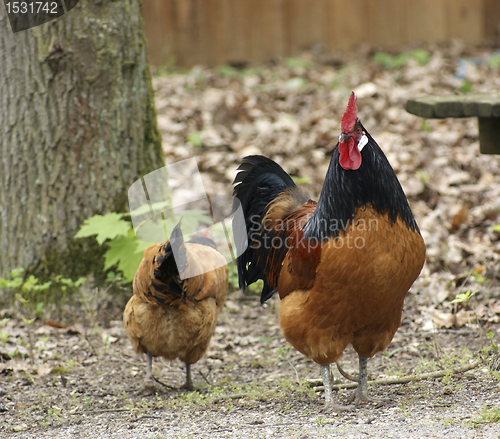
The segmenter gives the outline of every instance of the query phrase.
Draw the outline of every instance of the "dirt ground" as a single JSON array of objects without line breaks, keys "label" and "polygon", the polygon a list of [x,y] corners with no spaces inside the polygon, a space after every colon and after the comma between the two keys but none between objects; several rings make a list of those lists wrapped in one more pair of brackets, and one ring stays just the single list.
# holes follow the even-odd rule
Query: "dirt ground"
[{"label": "dirt ground", "polygon": [[[41,317],[30,324],[19,305],[2,310],[0,324],[0,437],[25,438],[93,437],[98,438],[295,438],[341,437],[351,438],[500,438],[500,367],[498,362],[500,339],[500,232],[494,228],[500,223],[500,164],[498,156],[480,156],[475,119],[422,120],[403,111],[407,97],[472,91],[483,92],[500,89],[500,59],[491,46],[466,51],[458,42],[445,47],[427,47],[427,55],[409,49],[404,56],[388,58],[365,51],[344,55],[309,54],[263,66],[239,70],[229,67],[214,69],[168,70],[155,78],[158,114],[167,163],[196,156],[207,192],[228,195],[238,162],[246,155],[260,153],[274,158],[317,197],[333,146],[339,134],[340,119],[350,90],[356,90],[361,121],[386,153],[404,187],[427,245],[427,264],[406,298],[403,323],[387,350],[369,361],[370,380],[379,380],[444,371],[440,378],[396,384],[371,384],[370,396],[389,400],[384,406],[365,406],[347,411],[324,408],[321,384],[309,381],[319,379],[319,367],[289,346],[281,334],[277,317],[277,298],[261,306],[256,295],[231,289],[207,355],[192,367],[196,391],[158,389],[156,395],[140,392],[146,368],[144,359],[136,357],[122,327],[121,314],[132,288],[114,294],[85,285],[63,309],[48,306]],[[153,369],[158,379],[178,388],[185,381],[182,363],[156,360]],[[349,347],[340,363],[350,373],[357,372],[357,357]],[[347,405],[351,389],[341,389],[334,394],[338,404]],[[459,304],[451,301],[469,292],[473,297]],[[349,382],[333,369],[337,385]],[[458,374],[451,370],[469,365],[470,369]]]},{"label": "dirt ground", "polygon": [[[389,399],[388,405],[378,408],[373,406],[341,412],[324,408],[322,391],[314,392],[306,380],[319,378],[319,367],[288,346],[277,324],[275,301],[263,309],[255,297],[246,297],[239,291],[231,293],[207,355],[192,368],[196,391],[162,390],[156,395],[141,393],[146,363],[136,358],[119,320],[113,320],[109,328],[95,328],[86,335],[83,327],[60,329],[45,325],[33,330],[32,339],[37,352],[35,366],[27,359],[12,360],[2,365],[0,399],[7,410],[0,414],[1,431],[13,438],[57,438],[89,436],[99,438],[241,438],[392,437],[396,438],[449,437],[473,437],[496,438],[500,435],[499,412],[500,391],[498,382],[489,371],[487,354],[479,366],[467,372],[437,379],[397,385],[374,385],[370,387],[371,396]],[[408,374],[447,369],[470,363],[490,342],[481,328],[462,328],[458,330],[414,331],[411,321],[405,321],[387,351],[374,357],[369,363],[371,378],[402,377]],[[182,363],[156,360],[153,369],[158,379],[179,388],[185,380]],[[353,350],[348,348],[341,365],[350,372],[357,371],[357,362]],[[341,390],[335,397],[339,404],[347,405],[351,390]],[[6,328],[11,335],[25,330],[22,324],[16,322]],[[338,382],[346,382],[335,369],[334,375]]]}]

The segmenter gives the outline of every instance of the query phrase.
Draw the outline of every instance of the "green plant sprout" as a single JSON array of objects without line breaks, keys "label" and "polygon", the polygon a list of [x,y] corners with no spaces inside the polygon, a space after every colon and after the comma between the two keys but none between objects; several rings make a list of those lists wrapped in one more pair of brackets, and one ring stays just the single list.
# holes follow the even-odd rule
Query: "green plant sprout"
[{"label": "green plant sprout", "polygon": [[467,302],[476,294],[480,291],[477,290],[473,292],[470,290],[466,291],[468,292],[463,293],[459,293],[454,300],[450,302],[451,304]]}]

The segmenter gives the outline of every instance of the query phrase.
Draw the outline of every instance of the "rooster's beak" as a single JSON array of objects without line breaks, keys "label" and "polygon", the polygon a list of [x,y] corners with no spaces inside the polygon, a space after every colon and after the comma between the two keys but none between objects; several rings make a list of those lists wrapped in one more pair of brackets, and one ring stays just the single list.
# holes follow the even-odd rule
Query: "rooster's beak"
[{"label": "rooster's beak", "polygon": [[342,143],[350,137],[350,134],[348,133],[342,133],[339,139],[339,142]]}]

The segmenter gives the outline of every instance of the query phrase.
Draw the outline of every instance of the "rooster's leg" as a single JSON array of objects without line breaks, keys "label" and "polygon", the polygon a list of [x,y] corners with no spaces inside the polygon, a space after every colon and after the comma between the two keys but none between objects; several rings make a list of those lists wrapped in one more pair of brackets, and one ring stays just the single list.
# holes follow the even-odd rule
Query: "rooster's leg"
[{"label": "rooster's leg", "polygon": [[325,394],[325,405],[328,405],[327,406],[332,404],[332,386],[330,370],[330,365],[321,365],[321,373],[324,386]]},{"label": "rooster's leg", "polygon": [[359,360],[359,373],[357,381],[358,383],[358,387],[350,398],[350,402],[354,402],[356,406],[362,404],[372,402],[368,396],[367,369],[367,358],[362,356],[358,354]]},{"label": "rooster's leg", "polygon": [[185,384],[181,387],[184,389],[190,390],[194,390],[194,387],[192,382],[191,371],[191,364],[187,363],[185,363],[186,369],[186,380]]},{"label": "rooster's leg", "polygon": [[359,355],[359,367],[358,386],[355,395],[355,400],[356,404],[369,402],[370,400],[368,396],[368,390],[367,375],[368,377],[367,368],[367,358]]},{"label": "rooster's leg", "polygon": [[383,405],[389,402],[389,401],[370,398],[368,395],[368,382],[367,363],[368,359],[358,354],[359,358],[359,365],[358,386],[351,398],[351,402],[353,402],[357,405],[369,403],[375,403],[379,405]]}]

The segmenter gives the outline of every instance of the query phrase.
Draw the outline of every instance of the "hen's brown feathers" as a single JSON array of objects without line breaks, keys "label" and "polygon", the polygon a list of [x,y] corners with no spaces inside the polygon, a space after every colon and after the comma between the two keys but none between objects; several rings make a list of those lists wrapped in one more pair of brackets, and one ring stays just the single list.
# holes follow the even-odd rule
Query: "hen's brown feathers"
[{"label": "hen's brown feathers", "polygon": [[[167,243],[153,244],[144,251],[144,257],[134,278],[133,286],[134,294],[127,305],[124,314],[125,329],[136,353],[150,353],[153,357],[162,356],[169,360],[177,358],[189,364],[197,362],[204,355],[214,331],[219,312],[225,300],[228,286],[228,271],[225,259],[218,251],[208,246],[189,242],[185,244],[187,259],[187,273],[204,273],[182,280],[178,273],[174,273],[168,278],[158,272],[159,263],[167,250]],[[176,263],[172,256],[170,263]]]}]

